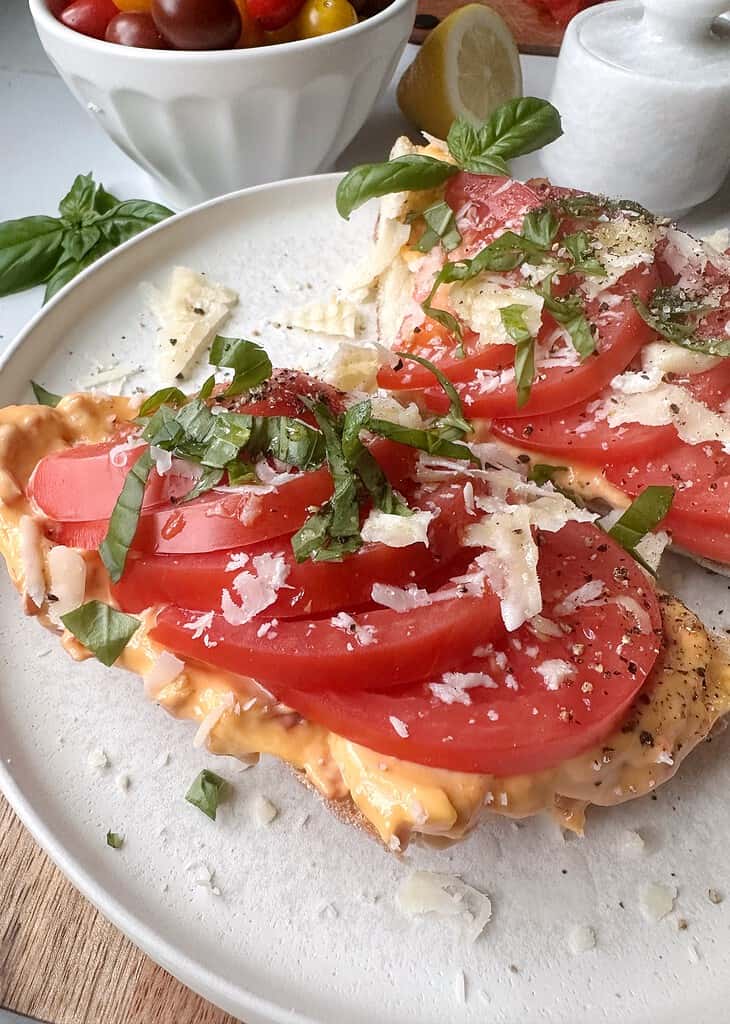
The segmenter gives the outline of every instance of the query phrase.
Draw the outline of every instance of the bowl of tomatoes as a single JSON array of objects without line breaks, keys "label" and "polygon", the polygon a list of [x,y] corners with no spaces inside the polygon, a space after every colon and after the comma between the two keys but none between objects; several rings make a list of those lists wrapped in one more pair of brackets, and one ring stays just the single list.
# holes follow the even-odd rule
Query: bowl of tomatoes
[{"label": "bowl of tomatoes", "polygon": [[418,0],[30,0],[30,9],[44,49],[71,91],[114,142],[160,183],[171,206],[183,207],[239,188],[327,169],[359,130],[391,78],[411,30]]}]

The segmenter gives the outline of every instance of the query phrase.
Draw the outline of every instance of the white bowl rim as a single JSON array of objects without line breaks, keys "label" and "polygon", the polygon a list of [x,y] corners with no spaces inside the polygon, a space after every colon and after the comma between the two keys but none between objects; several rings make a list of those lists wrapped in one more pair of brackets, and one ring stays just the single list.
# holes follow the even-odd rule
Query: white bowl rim
[{"label": "white bowl rim", "polygon": [[112,50],[122,59],[137,60],[158,59],[163,62],[191,60],[199,62],[212,57],[223,63],[244,60],[254,63],[265,59],[265,55],[271,53],[278,54],[285,49],[289,52],[300,52],[328,45],[338,45],[334,42],[337,38],[348,39],[358,34],[363,34],[394,17],[411,4],[415,5],[415,0],[391,0],[388,6],[374,15],[336,32],[312,38],[257,47],[210,50],[162,50],[124,46],[91,37],[67,27],[54,16],[48,7],[47,0],[28,0],[31,14],[36,24],[61,41],[73,39],[80,48],[92,53],[109,55]]}]

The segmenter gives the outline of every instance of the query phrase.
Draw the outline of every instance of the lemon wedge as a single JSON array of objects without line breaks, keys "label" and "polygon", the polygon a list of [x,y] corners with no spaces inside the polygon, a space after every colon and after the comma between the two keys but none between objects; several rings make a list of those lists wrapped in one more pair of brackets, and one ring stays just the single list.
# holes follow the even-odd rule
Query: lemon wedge
[{"label": "lemon wedge", "polygon": [[517,47],[506,22],[492,9],[482,4],[473,3],[453,11],[428,35],[413,63],[407,68],[400,81],[397,92],[398,103],[405,116],[419,128],[442,139],[446,137],[451,123],[459,116],[475,122],[485,121],[497,107],[508,100],[522,95],[522,75]]}]

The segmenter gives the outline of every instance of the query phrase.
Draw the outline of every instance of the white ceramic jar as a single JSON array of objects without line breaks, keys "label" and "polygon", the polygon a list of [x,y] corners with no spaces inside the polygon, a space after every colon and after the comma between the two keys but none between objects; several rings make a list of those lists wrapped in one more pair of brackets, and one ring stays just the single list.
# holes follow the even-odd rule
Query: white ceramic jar
[{"label": "white ceramic jar", "polygon": [[542,164],[547,174],[557,183],[637,200],[657,212],[676,215],[706,200],[717,191],[730,168],[730,38],[712,26],[715,18],[729,7],[726,0],[617,0],[584,11],[569,23],[561,51],[551,100],[563,115],[564,136],[542,153]]}]

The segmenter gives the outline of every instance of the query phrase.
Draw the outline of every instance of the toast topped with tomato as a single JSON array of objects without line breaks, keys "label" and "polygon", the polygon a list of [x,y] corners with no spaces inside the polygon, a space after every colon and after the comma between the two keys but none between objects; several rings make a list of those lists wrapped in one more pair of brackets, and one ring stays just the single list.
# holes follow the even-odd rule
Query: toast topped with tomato
[{"label": "toast topped with tomato", "polygon": [[[480,130],[457,121],[445,143],[432,139],[424,147],[399,139],[389,163],[356,168],[340,184],[339,207],[344,216],[371,196],[382,196],[373,255],[354,283],[376,289],[381,342],[389,348],[428,357],[453,384],[481,439],[496,439],[540,468],[538,472],[587,499],[621,511],[648,486],[672,486],[676,493],[664,525],[675,547],[720,566],[730,563],[730,267],[727,234],[702,243],[629,200],[613,200],[558,187],[541,178],[523,182],[511,178],[504,157],[520,146],[519,130],[537,145],[560,132],[558,114],[543,101],[527,99],[507,104]],[[380,369],[378,383],[438,413],[447,401],[422,365],[396,360]]]},{"label": "toast topped with tomato", "polygon": [[417,420],[392,418],[392,403],[344,394],[303,374],[273,369],[264,351],[250,341],[218,338],[211,361],[234,372],[223,381],[211,377],[197,396],[168,387],[141,402],[92,394],[41,397],[49,403],[0,409],[0,548],[28,611],[54,630],[70,655],[128,668],[143,677],[146,693],[174,715],[197,722],[196,744],[237,758],[270,753],[292,766],[344,816],[365,824],[393,850],[403,849],[414,832],[458,839],[489,812],[519,817],[549,810],[566,827],[581,831],[588,804],[612,805],[650,792],[673,775],[682,760],[730,707],[730,674],[726,650],[679,601],[658,591],[651,571],[656,547],[649,532],[664,516],[672,493],[659,487],[645,492],[607,533],[594,514],[494,444],[474,443],[471,423],[455,389],[439,371],[422,361],[448,400],[445,412]]}]

